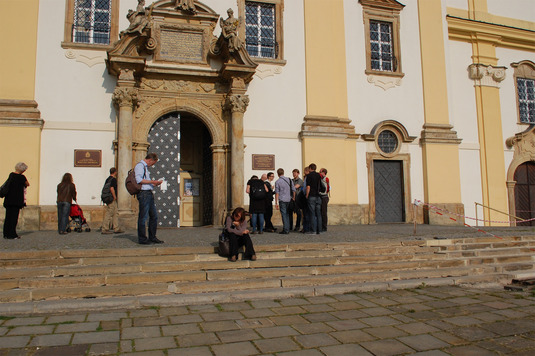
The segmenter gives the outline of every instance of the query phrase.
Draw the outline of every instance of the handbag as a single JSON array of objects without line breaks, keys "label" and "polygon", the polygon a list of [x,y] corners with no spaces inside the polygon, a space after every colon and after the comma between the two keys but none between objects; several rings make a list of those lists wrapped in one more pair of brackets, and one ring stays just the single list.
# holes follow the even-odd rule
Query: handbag
[{"label": "handbag", "polygon": [[0,188],[0,198],[5,198],[9,191],[10,182],[10,179],[8,176],[8,178]]},{"label": "handbag", "polygon": [[229,257],[230,255],[230,250],[228,233],[225,228],[224,228],[222,232],[219,235],[218,248],[218,252],[219,256],[224,257]]}]

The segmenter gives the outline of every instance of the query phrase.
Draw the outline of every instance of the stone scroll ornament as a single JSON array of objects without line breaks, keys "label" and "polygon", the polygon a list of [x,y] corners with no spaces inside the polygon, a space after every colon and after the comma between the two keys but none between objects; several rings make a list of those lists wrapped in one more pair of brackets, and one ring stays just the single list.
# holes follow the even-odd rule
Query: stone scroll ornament
[{"label": "stone scroll ornament", "polygon": [[249,99],[248,95],[232,95],[227,98],[226,107],[232,112],[239,112],[244,113],[246,110],[249,103]]}]

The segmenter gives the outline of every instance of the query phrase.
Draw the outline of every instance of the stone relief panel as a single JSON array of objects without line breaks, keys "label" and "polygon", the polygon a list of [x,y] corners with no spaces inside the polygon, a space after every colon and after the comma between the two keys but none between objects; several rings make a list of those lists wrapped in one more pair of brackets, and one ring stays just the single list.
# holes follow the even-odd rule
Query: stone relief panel
[{"label": "stone relief panel", "polygon": [[166,91],[178,93],[216,93],[220,89],[220,85],[216,83],[207,83],[193,82],[182,80],[175,81],[171,80],[162,80],[142,78],[140,85],[141,89],[153,90]]},{"label": "stone relief panel", "polygon": [[401,86],[402,84],[402,78],[397,77],[393,77],[374,75],[368,75],[367,81],[371,84],[381,88],[385,91],[389,89],[394,88],[397,86]]},{"label": "stone relief panel", "polygon": [[105,52],[85,51],[76,50],[70,49],[65,50],[65,57],[71,60],[82,63],[88,66],[88,67],[92,67],[98,64],[105,64],[106,54]]},{"label": "stone relief panel", "polygon": [[275,65],[259,64],[256,70],[255,75],[257,77],[262,80],[268,77],[277,75],[282,73],[282,69],[280,65]]}]

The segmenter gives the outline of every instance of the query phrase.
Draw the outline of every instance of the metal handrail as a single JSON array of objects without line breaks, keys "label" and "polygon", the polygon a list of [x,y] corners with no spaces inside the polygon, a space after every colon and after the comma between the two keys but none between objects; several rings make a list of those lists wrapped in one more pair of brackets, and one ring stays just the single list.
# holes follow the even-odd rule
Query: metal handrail
[{"label": "metal handrail", "polygon": [[520,221],[524,221],[525,220],[521,218],[511,214],[492,208],[477,202],[473,202],[475,203],[475,210],[476,226],[479,226],[478,211],[477,206],[479,205],[483,207],[497,212],[508,216],[511,217],[515,218],[515,219]]}]

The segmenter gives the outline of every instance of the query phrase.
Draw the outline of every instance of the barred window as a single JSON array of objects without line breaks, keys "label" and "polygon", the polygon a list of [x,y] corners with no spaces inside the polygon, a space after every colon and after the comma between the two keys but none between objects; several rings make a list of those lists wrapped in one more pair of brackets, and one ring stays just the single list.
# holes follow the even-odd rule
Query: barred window
[{"label": "barred window", "polygon": [[389,130],[385,130],[379,133],[377,140],[377,143],[380,150],[387,154],[393,153],[393,152],[397,150],[398,146],[398,139],[395,133]]},{"label": "barred window", "polygon": [[532,124],[535,123],[535,80],[526,78],[517,78],[518,105],[519,110],[520,122]]},{"label": "barred window", "polygon": [[72,42],[92,44],[103,44],[105,45],[110,43],[111,21],[111,10],[112,0],[75,0],[73,25],[72,28]]},{"label": "barred window", "polygon": [[246,48],[249,54],[254,57],[267,58],[277,58],[278,54],[278,44],[276,40],[276,9],[275,4],[246,1],[245,6],[246,40]]},{"label": "barred window", "polygon": [[395,71],[395,66],[393,52],[392,23],[388,23],[370,20],[370,35],[371,57],[371,66],[373,70],[384,71]]}]

